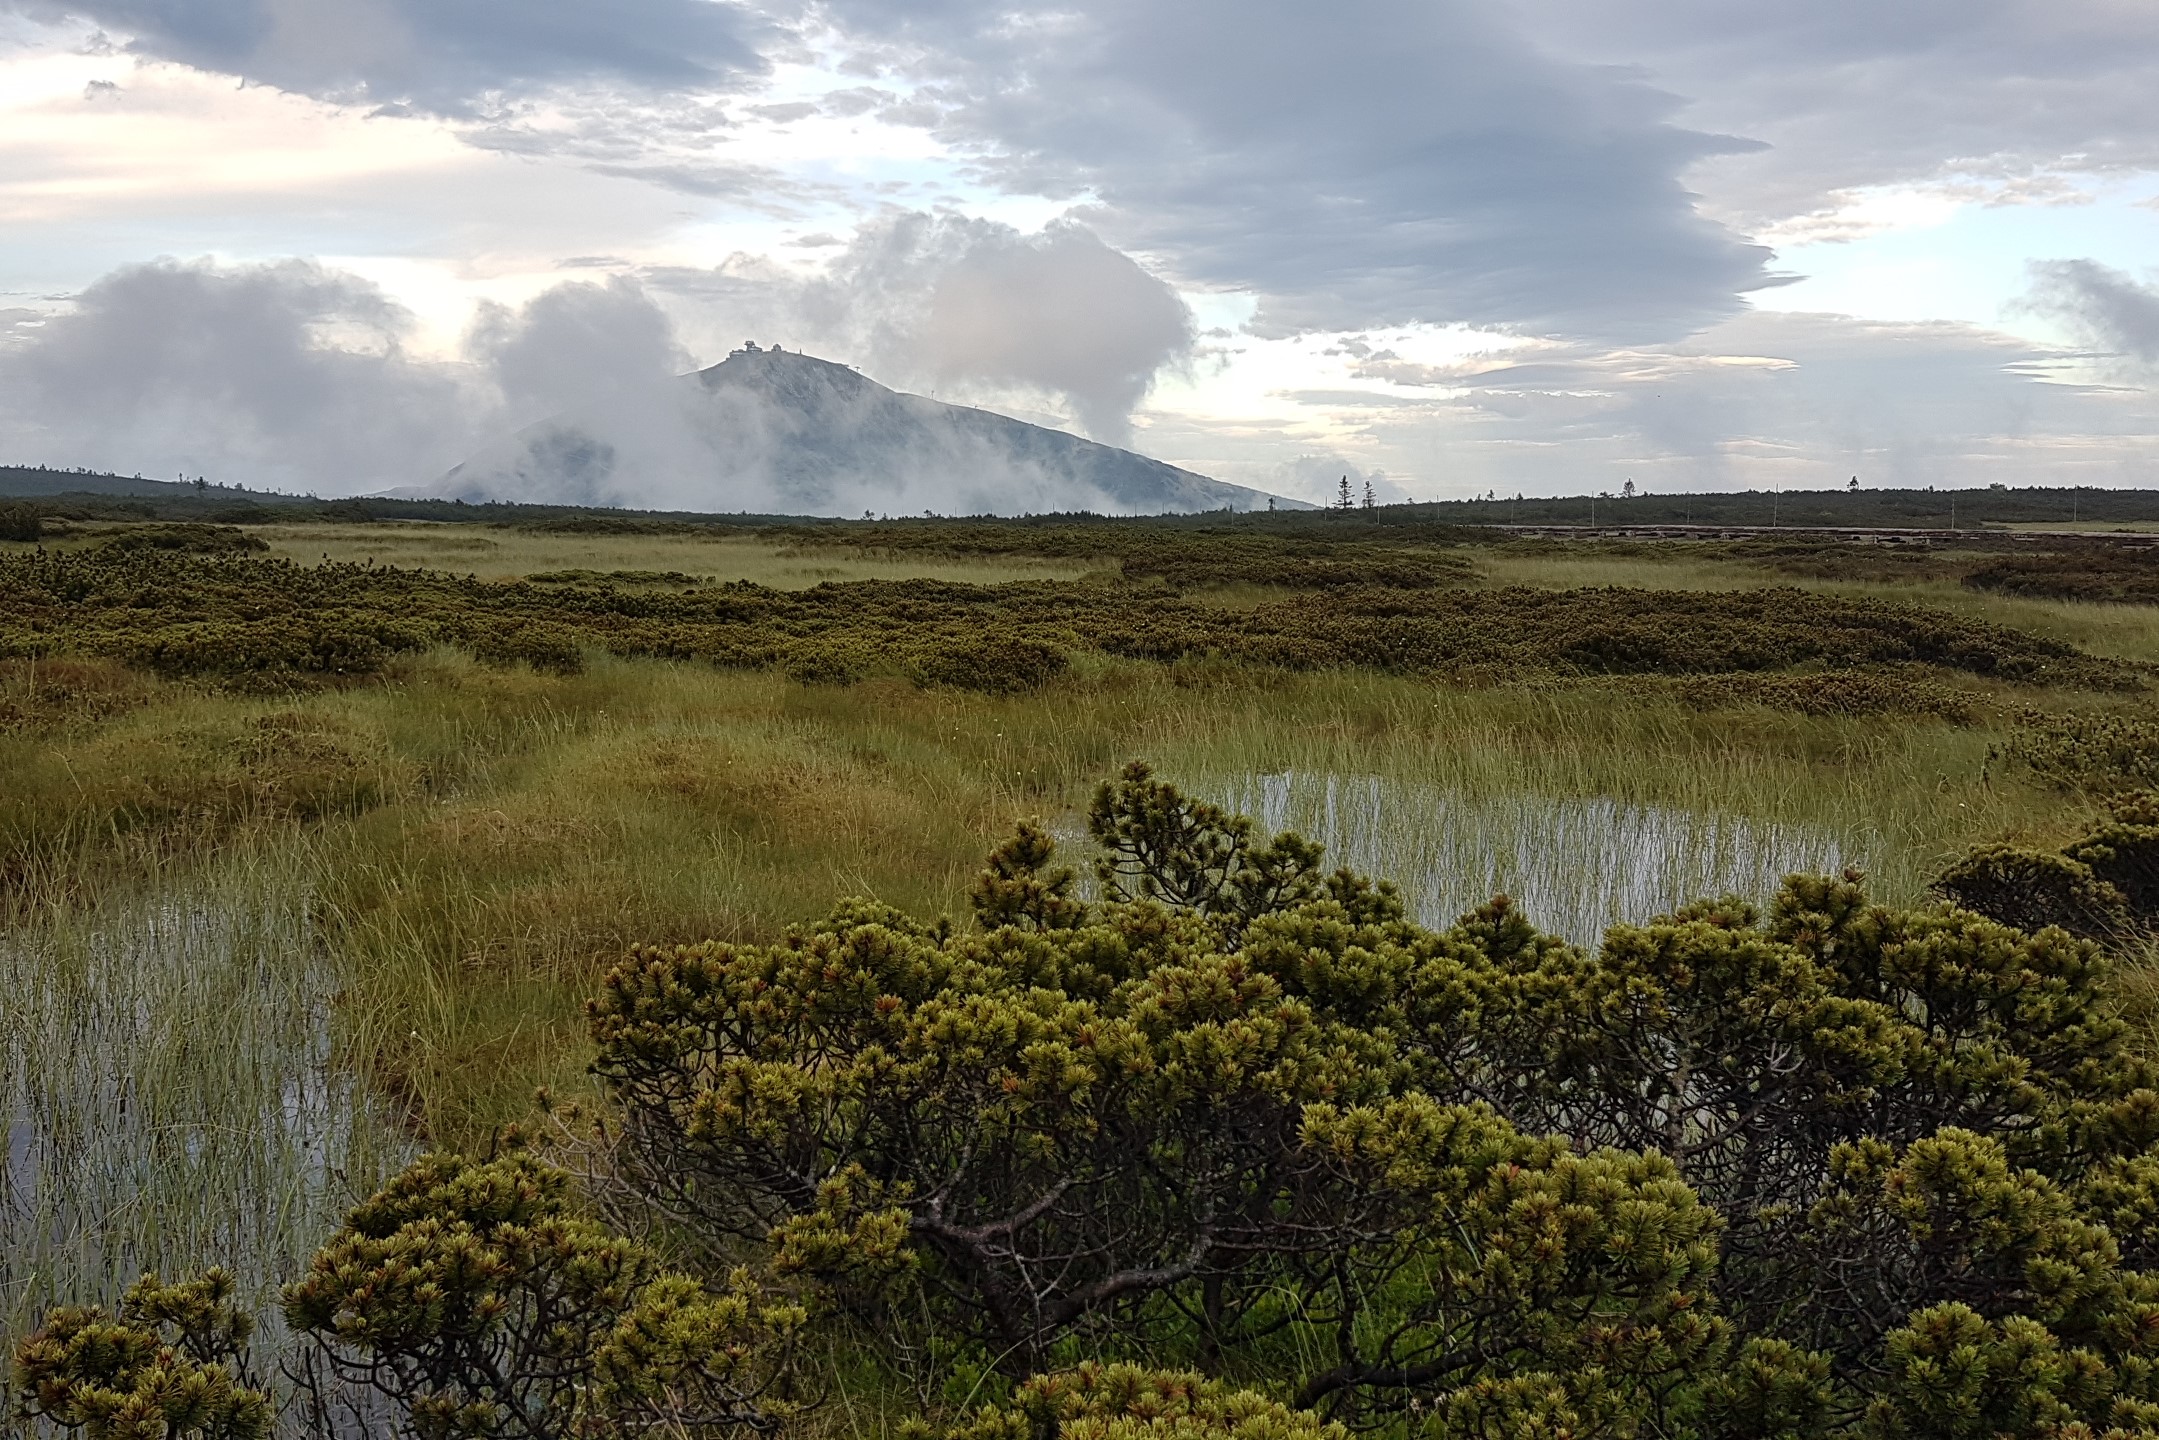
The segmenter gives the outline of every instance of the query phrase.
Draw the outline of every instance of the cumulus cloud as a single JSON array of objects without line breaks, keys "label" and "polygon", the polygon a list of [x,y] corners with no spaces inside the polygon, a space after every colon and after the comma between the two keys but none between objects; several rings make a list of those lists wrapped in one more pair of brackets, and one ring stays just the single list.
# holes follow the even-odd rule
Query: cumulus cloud
[{"label": "cumulus cloud", "polygon": [[1184,282],[1256,291],[1261,330],[1352,329],[1422,320],[1635,340],[1670,338],[1736,311],[1738,293],[1763,283],[1766,254],[1699,215],[1680,176],[1696,161],[1746,144],[1672,124],[1673,99],[1609,68],[1550,60],[1497,8],[1467,0],[1352,0],[1322,8],[1286,0],[1199,0],[1179,5],[1107,0],[1081,7],[1012,7],[981,0],[836,0],[829,10],[864,49],[858,64],[908,76],[946,141],[978,155],[987,174],[1016,191],[1099,198],[1094,223],[1113,243],[1162,255]]},{"label": "cumulus cloud", "polygon": [[492,372],[511,414],[527,421],[576,406],[597,403],[615,404],[650,391],[656,383],[690,368],[693,360],[677,342],[672,322],[633,280],[618,275],[603,283],[571,282],[549,289],[518,310],[490,302],[480,310],[467,341],[467,349]]},{"label": "cumulus cloud", "polygon": [[2093,348],[2135,370],[2149,371],[2159,365],[2159,287],[2140,283],[2127,274],[2085,258],[2031,262],[2033,287],[2024,304],[2033,311],[2063,321]]},{"label": "cumulus cloud", "polygon": [[516,309],[487,307],[457,361],[422,358],[408,348],[414,318],[364,278],[300,260],[236,266],[164,260],[119,269],[90,286],[64,311],[14,326],[15,342],[0,352],[0,442],[23,457],[157,475],[183,472],[259,487],[341,494],[429,483],[491,435],[564,407],[601,406],[630,420],[687,362],[664,315],[632,282],[564,283]]},{"label": "cumulus cloud", "polygon": [[452,368],[416,359],[405,348],[413,319],[364,279],[301,261],[234,267],[163,260],[117,270],[80,293],[71,309],[44,320],[0,358],[0,427],[16,454],[122,471],[207,473],[218,479],[343,491],[411,480],[467,432],[462,379]]},{"label": "cumulus cloud", "polygon": [[1128,444],[1131,414],[1159,374],[1189,357],[1194,337],[1190,311],[1165,282],[1079,224],[1059,221],[1032,235],[994,221],[899,211],[866,223],[821,272],[805,277],[751,257],[738,257],[711,271],[665,271],[647,278],[694,312],[710,337],[757,335],[854,361],[889,384],[1025,405],[1038,400],[1064,406],[1093,439]]},{"label": "cumulus cloud", "polygon": [[86,20],[117,33],[134,52],[323,98],[410,107],[450,115],[470,115],[540,87],[603,80],[657,88],[710,89],[734,85],[766,68],[759,47],[772,36],[769,24],[722,0],[472,0],[14,0],[4,6],[46,21]]},{"label": "cumulus cloud", "polygon": [[[670,318],[639,283],[623,277],[560,284],[519,307],[483,306],[455,360],[420,359],[408,348],[413,319],[366,279],[303,261],[236,266],[165,260],[114,271],[54,315],[17,306],[0,314],[0,447],[23,458],[157,475],[206,474],[222,482],[331,494],[431,487],[462,464],[449,488],[508,499],[709,510],[858,514],[864,509],[953,513],[1064,509],[1206,508],[1238,499],[1187,475],[983,413],[890,393],[843,365],[772,355],[721,383],[695,374]],[[1105,309],[1141,272],[1079,231],[1024,238],[989,227],[922,268],[910,293],[930,348],[922,362],[1067,388],[1102,408],[1103,423],[1121,420],[1155,353],[1106,333],[1050,351],[1047,366],[1007,347],[989,321],[939,293],[954,274],[996,296],[1034,280],[1052,293],[1037,319],[1079,302],[1062,290],[1061,252],[1077,250],[1079,274],[1107,271]],[[1160,347],[1183,333],[1181,306],[1168,316],[1141,305],[1142,341]]]},{"label": "cumulus cloud", "polygon": [[1079,225],[1061,222],[1032,237],[1000,229],[983,230],[942,269],[929,293],[920,338],[924,363],[944,377],[1018,383],[1067,396],[1086,432],[1098,439],[1122,444],[1129,439],[1129,416],[1163,367],[1188,352],[1195,336],[1190,311],[1168,286]]}]

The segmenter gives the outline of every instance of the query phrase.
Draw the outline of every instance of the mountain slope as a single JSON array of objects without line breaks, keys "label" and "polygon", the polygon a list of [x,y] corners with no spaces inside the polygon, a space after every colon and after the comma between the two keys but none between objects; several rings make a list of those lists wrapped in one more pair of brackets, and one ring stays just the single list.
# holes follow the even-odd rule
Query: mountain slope
[{"label": "mountain slope", "polygon": [[431,492],[454,498],[810,514],[1008,514],[1082,510],[1126,514],[1265,508],[1270,497],[1126,451],[986,411],[893,391],[842,365],[787,351],[751,349],[657,391],[628,391],[573,413],[549,418],[490,446],[448,473]]}]

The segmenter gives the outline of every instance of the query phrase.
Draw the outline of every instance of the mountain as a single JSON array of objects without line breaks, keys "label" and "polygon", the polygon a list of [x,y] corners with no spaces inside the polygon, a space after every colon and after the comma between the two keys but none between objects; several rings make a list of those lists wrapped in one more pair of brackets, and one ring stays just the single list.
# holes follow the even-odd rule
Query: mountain
[{"label": "mountain", "polygon": [[[716,365],[659,387],[631,387],[579,410],[543,420],[481,450],[424,492],[446,498],[795,514],[1007,514],[1073,511],[1131,514],[1267,508],[1266,493],[1218,481],[1124,450],[991,412],[890,390],[849,367],[809,356],[751,345]],[[1302,502],[1275,499],[1283,508],[1310,508]]]}]

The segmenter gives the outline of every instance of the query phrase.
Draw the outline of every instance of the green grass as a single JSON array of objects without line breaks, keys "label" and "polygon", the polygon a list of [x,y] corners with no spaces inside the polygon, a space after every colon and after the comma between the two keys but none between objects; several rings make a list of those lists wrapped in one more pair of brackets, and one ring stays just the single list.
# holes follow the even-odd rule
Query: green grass
[{"label": "green grass", "polygon": [[1203,745],[1161,747],[1166,768],[1257,817],[1273,806],[1284,823],[1347,845],[1357,864],[1428,896],[1424,918],[1441,923],[1501,888],[1533,901],[1532,918],[1589,942],[1607,925],[1730,887],[1760,900],[1787,869],[1863,867],[1883,900],[1918,902],[1931,875],[1974,838],[2044,824],[2063,802],[1989,772],[1987,732],[1929,722],[1786,715],[1764,709],[1704,715],[1672,703],[1587,692],[1450,692],[1349,684],[1331,696],[1333,709],[1279,734],[1259,724],[1223,728]]}]

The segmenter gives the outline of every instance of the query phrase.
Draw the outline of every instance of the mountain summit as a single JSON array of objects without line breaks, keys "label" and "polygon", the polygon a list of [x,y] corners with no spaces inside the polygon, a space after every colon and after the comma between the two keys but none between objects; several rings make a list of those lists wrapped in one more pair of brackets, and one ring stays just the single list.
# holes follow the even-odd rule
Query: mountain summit
[{"label": "mountain summit", "polygon": [[888,389],[845,365],[752,343],[716,365],[663,386],[628,390],[520,430],[455,467],[432,492],[444,497],[739,512],[851,515],[863,513],[1011,514],[1077,510],[1129,514],[1263,508],[1270,497],[1124,450],[998,414]]}]

